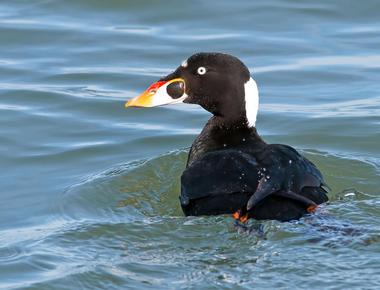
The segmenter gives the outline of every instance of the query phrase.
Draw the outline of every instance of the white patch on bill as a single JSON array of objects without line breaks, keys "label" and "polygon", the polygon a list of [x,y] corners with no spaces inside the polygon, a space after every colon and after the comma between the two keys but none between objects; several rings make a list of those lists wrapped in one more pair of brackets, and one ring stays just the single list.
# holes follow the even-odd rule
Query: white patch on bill
[{"label": "white patch on bill", "polygon": [[244,85],[245,95],[245,103],[246,117],[248,122],[248,126],[250,127],[254,127],[256,123],[257,116],[259,104],[259,95],[257,85],[254,79],[250,78]]},{"label": "white patch on bill", "polygon": [[152,101],[151,106],[159,106],[169,104],[183,103],[183,102],[188,96],[185,92],[180,98],[174,99],[170,97],[167,92],[167,86],[171,83],[169,82],[165,84],[158,89],[152,98]]}]

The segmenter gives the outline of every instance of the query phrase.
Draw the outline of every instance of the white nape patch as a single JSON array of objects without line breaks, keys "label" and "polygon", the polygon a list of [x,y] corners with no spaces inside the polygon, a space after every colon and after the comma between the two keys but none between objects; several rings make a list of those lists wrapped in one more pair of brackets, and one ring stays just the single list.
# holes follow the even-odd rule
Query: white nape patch
[{"label": "white nape patch", "polygon": [[246,119],[247,117],[249,127],[254,127],[256,123],[257,116],[259,105],[259,95],[257,85],[254,79],[250,78],[244,85],[245,95],[245,101]]},{"label": "white nape patch", "polygon": [[186,68],[188,65],[187,60],[184,60],[181,65],[182,67]]},{"label": "white nape patch", "polygon": [[180,98],[174,99],[170,97],[167,92],[167,87],[170,83],[171,82],[167,83],[162,86],[157,90],[152,99],[152,106],[157,106],[169,104],[183,103],[183,100],[187,98],[188,96],[185,92]]}]

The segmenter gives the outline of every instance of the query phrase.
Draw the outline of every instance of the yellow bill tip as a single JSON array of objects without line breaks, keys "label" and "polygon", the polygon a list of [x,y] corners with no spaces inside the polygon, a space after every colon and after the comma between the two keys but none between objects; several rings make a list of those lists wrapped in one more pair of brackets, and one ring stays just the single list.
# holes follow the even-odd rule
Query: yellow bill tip
[{"label": "yellow bill tip", "polygon": [[132,100],[128,100],[125,104],[125,108],[134,107],[135,105],[133,104],[137,103],[133,100],[135,99],[130,99]]},{"label": "yellow bill tip", "polygon": [[143,94],[134,98],[130,100],[125,103],[125,108],[134,107],[150,107],[152,104],[152,99],[151,101],[152,94],[148,93],[149,92],[144,92]]}]

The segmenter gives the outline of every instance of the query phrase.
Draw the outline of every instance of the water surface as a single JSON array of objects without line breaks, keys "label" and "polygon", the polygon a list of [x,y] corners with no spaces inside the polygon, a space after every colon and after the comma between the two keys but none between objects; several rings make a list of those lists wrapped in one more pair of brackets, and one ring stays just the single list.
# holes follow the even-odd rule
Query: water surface
[{"label": "water surface", "polygon": [[[380,52],[380,3],[376,1],[326,1],[322,2],[278,1],[126,1],[118,0],[26,1],[0,2],[0,288],[7,289],[253,289],[380,289]],[[268,142],[283,143],[294,146],[319,166],[332,190],[329,203],[321,207],[317,214],[292,223],[252,222],[250,231],[235,227],[230,217],[184,217],[178,202],[180,175],[185,166],[189,146],[210,116],[198,106],[181,105],[141,110],[124,110],[123,102],[144,90],[149,84],[178,66],[186,58],[197,51],[222,51],[238,56],[248,65],[259,86],[261,106],[257,124],[258,130]]]}]

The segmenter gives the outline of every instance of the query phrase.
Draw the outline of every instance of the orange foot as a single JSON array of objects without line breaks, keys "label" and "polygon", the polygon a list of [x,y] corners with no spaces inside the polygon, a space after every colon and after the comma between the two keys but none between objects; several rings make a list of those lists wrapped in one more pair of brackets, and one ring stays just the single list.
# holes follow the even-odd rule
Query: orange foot
[{"label": "orange foot", "polygon": [[311,205],[307,208],[307,212],[310,213],[314,213],[316,210],[318,206],[319,205]]},{"label": "orange foot", "polygon": [[243,215],[241,215],[241,210],[238,210],[238,211],[232,214],[232,216],[234,219],[239,220],[239,221],[244,223],[248,221],[249,217],[248,218],[248,213],[247,213]]}]

